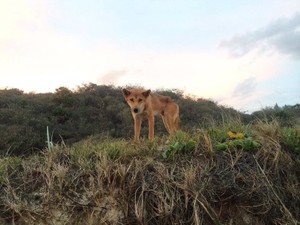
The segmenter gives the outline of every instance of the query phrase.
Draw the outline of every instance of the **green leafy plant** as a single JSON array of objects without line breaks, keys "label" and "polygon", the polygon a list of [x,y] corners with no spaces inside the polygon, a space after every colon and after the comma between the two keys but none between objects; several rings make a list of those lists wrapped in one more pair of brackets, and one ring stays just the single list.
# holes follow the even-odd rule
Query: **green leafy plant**
[{"label": "green leafy plant", "polygon": [[229,148],[245,149],[246,150],[256,149],[260,147],[260,144],[251,137],[246,137],[243,133],[237,132],[228,131],[227,133],[228,137],[227,140],[221,143],[216,144],[216,149],[219,150],[225,150]]},{"label": "green leafy plant", "polygon": [[181,131],[180,131],[176,133],[175,133],[173,137],[171,137],[171,139],[168,145],[164,150],[162,154],[163,158],[169,158],[175,155],[176,154],[190,152],[195,149],[196,145],[196,141],[192,139],[185,133]]}]

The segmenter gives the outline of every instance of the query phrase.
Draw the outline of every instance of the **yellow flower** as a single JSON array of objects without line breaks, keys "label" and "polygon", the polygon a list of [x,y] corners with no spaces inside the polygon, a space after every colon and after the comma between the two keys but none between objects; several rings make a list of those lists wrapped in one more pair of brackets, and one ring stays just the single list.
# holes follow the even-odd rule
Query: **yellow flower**
[{"label": "yellow flower", "polygon": [[244,138],[244,134],[239,132],[229,131],[228,130],[227,135],[232,139],[243,139]]}]

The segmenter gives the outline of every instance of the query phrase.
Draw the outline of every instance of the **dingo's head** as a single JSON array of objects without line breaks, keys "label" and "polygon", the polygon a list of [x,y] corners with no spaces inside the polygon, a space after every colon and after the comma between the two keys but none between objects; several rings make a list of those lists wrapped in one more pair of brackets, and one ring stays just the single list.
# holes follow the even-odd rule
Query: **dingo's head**
[{"label": "dingo's head", "polygon": [[146,100],[150,94],[151,90],[132,89],[128,90],[129,89],[123,89],[123,93],[124,97],[131,109],[133,113],[137,114],[143,112],[145,108]]}]

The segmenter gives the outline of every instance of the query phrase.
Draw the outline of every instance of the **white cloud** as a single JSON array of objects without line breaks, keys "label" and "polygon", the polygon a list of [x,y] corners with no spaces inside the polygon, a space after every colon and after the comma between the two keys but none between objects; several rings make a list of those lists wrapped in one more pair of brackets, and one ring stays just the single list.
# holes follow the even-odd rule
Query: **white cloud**
[{"label": "white cloud", "polygon": [[125,75],[126,75],[127,71],[125,70],[114,70],[110,71],[104,74],[101,74],[99,77],[99,83],[104,84],[108,84],[108,85],[112,84],[116,84],[121,77]]},{"label": "white cloud", "polygon": [[251,96],[255,91],[257,84],[256,78],[254,77],[248,77],[237,84],[233,91],[233,93],[232,97],[234,97],[239,98],[243,100],[249,96]]},{"label": "white cloud", "polygon": [[221,42],[220,47],[227,48],[232,56],[237,57],[243,56],[253,50],[259,49],[263,52],[271,52],[275,50],[280,53],[287,54],[295,58],[300,59],[300,34],[299,30],[300,26],[300,13],[296,13],[290,18],[280,18],[266,26],[254,31],[246,33],[241,35],[237,35],[229,40],[225,40]]}]

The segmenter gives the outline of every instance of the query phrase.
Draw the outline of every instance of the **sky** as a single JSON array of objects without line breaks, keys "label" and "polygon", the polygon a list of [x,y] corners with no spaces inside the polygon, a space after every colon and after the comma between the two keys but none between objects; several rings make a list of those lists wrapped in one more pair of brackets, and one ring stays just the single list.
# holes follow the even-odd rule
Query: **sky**
[{"label": "sky", "polygon": [[0,0],[0,89],[9,88],[17,88],[27,92],[39,93],[52,92],[62,86],[75,90],[78,86],[90,83],[110,85],[121,87],[136,85],[152,89],[180,89],[185,95],[213,100],[220,104],[248,113],[277,104],[281,106],[300,103],[300,0],[131,0]]}]

